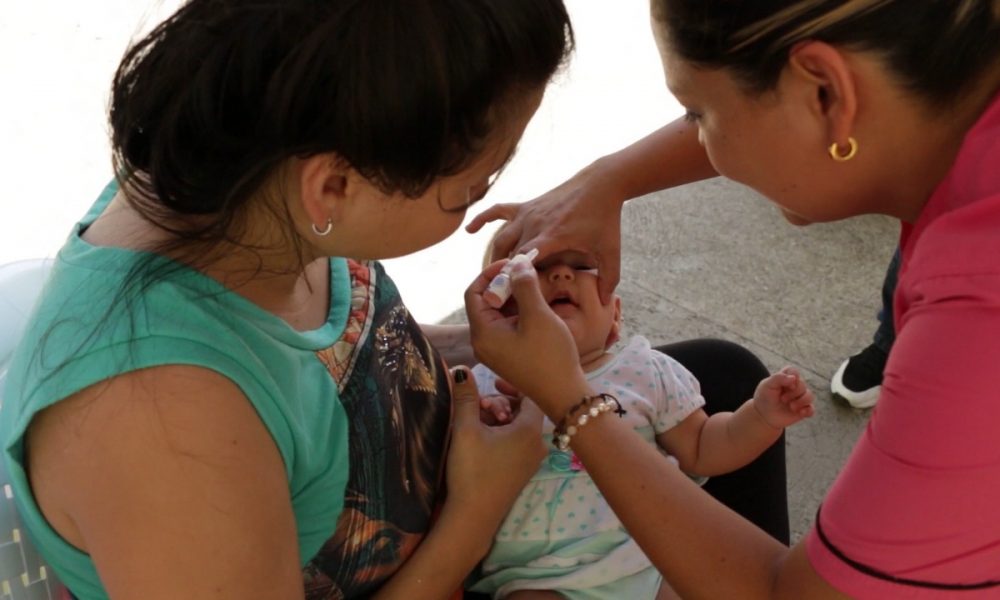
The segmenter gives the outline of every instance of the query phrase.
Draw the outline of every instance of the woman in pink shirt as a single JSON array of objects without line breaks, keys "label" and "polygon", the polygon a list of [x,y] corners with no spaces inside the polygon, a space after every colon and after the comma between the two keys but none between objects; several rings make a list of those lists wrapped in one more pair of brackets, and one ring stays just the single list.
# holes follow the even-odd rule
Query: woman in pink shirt
[{"label": "woman in pink shirt", "polygon": [[624,200],[718,173],[747,184],[771,199],[794,225],[832,221],[869,213],[893,215],[903,221],[902,268],[895,296],[897,338],[887,364],[882,392],[864,435],[828,493],[807,538],[789,550],[705,494],[615,418],[591,411],[586,426],[576,426],[591,393],[572,351],[572,340],[541,300],[532,268],[519,271],[514,286],[521,317],[517,326],[501,319],[480,297],[496,266],[471,285],[466,297],[477,353],[500,375],[536,401],[557,424],[623,522],[671,584],[686,598],[875,598],[1000,597],[1000,441],[1000,215],[1000,0],[652,0],[652,22],[669,87],[689,114],[618,153],[600,159],[554,191],[528,204],[496,206],[475,219],[471,231],[496,218],[510,221],[496,242],[500,254],[536,246],[544,256],[566,248],[589,249],[599,266],[605,297],[618,281],[619,231],[611,227]]}]

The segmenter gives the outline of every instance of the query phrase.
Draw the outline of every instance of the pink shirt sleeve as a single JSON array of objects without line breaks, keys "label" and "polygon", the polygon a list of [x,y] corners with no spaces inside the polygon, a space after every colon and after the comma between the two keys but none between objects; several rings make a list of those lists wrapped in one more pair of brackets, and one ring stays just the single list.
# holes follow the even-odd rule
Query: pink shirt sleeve
[{"label": "pink shirt sleeve", "polygon": [[941,597],[957,594],[954,586],[970,588],[961,597],[1000,597],[1000,198],[991,198],[939,219],[923,236],[909,264],[904,266],[897,292],[897,331],[897,338],[887,364],[882,393],[867,428],[824,501],[818,523],[806,540],[808,557],[820,576],[841,591],[856,598]]}]

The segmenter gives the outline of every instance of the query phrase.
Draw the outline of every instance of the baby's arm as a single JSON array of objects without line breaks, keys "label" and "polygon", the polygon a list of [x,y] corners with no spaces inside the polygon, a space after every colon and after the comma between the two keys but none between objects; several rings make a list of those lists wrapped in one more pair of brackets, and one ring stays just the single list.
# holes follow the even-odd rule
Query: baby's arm
[{"label": "baby's arm", "polygon": [[771,375],[759,384],[754,396],[734,412],[720,412],[709,416],[702,410],[697,410],[672,429],[657,435],[658,444],[676,458],[682,470],[696,475],[711,476],[723,474],[748,464],[776,441],[785,427],[813,414],[813,395],[794,369],[786,367],[781,372]]}]

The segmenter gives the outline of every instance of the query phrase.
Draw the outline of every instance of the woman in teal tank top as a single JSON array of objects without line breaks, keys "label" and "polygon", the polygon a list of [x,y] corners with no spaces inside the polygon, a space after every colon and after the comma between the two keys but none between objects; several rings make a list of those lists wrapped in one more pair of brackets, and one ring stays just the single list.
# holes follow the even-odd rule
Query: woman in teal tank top
[{"label": "woman in teal tank top", "polygon": [[468,351],[467,332],[417,326],[377,260],[422,250],[450,235],[510,157],[549,80],[573,46],[570,25],[561,0],[324,1],[241,2],[192,0],[127,51],[114,79],[110,111],[115,181],[105,189],[65,245],[9,373],[0,426],[15,501],[35,544],[77,598],[444,598],[453,593],[486,550],[505,512],[541,459],[540,413],[528,406],[510,428],[488,429],[480,423],[476,390],[464,367],[449,372],[436,347]]}]

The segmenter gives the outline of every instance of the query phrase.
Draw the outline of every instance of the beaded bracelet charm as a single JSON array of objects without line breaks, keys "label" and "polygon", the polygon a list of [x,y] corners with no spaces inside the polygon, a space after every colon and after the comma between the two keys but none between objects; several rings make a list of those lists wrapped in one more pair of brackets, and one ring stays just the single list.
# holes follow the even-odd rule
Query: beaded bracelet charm
[{"label": "beaded bracelet charm", "polygon": [[[557,449],[564,451],[568,450],[571,437],[577,433],[580,427],[585,426],[590,420],[613,410],[621,419],[627,412],[621,405],[618,399],[611,394],[603,393],[583,398],[579,403],[569,409],[566,414],[554,428],[552,442]],[[574,417],[575,413],[582,408],[587,409],[578,416]]]}]

